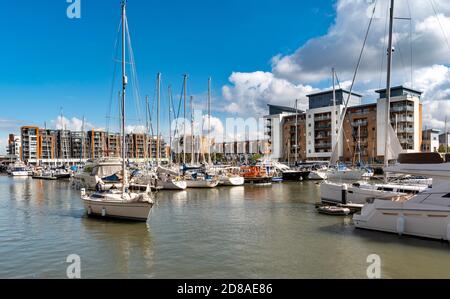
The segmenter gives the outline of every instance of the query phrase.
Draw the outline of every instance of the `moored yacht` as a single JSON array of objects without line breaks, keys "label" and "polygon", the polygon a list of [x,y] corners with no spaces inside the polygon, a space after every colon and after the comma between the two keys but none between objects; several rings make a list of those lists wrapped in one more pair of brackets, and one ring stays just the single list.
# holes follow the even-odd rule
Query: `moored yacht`
[{"label": "moored yacht", "polygon": [[[151,209],[154,203],[153,196],[149,185],[144,192],[132,192],[128,183],[127,166],[126,168],[127,151],[124,145],[122,147],[121,172],[122,189],[111,188],[107,191],[101,190],[101,181],[97,181],[97,192],[88,195],[83,188],[81,191],[81,197],[88,215],[94,215],[104,217],[117,218],[141,221],[147,221]],[[126,57],[125,53],[126,45],[126,37],[129,33],[128,28],[128,23],[126,15],[126,0],[122,0],[121,6],[122,8],[122,20],[121,24],[122,30],[122,79],[121,102],[121,130],[122,144],[126,145],[126,138],[125,127],[126,123],[125,102],[126,89],[128,81],[126,74]],[[135,60],[131,56],[131,61]]]},{"label": "moored yacht", "polygon": [[399,158],[399,164],[387,168],[385,171],[396,173],[404,173],[425,176],[433,178],[433,184],[431,188],[415,195],[411,199],[397,201],[375,200],[371,203],[366,204],[362,209],[360,213],[354,215],[353,220],[356,227],[358,228],[381,231],[400,234],[444,240],[450,240],[450,155],[447,155],[444,160],[438,153],[423,153],[419,154],[402,154]]}]

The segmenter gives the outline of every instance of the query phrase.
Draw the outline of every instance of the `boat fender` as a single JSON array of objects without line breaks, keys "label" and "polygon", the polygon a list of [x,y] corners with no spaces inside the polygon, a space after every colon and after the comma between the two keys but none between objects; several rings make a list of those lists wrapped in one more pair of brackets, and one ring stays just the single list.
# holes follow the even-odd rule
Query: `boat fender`
[{"label": "boat fender", "polygon": [[347,196],[348,186],[347,184],[343,184],[342,187],[342,196],[341,200],[343,205],[346,205],[347,203]]},{"label": "boat fender", "polygon": [[404,234],[405,228],[405,219],[402,215],[401,217],[397,218],[397,227],[396,225],[397,233],[400,235],[398,236],[402,236]]},{"label": "boat fender", "polygon": [[447,241],[450,241],[450,223],[448,223],[447,228],[447,232],[446,237],[447,235]]},{"label": "boat fender", "polygon": [[101,213],[102,217],[104,217],[106,216],[106,210],[103,206],[102,211],[102,215]]},{"label": "boat fender", "polygon": [[82,197],[86,196],[86,190],[87,189],[83,188],[81,190],[81,195]]},{"label": "boat fender", "polygon": [[88,212],[87,210],[89,216],[90,215],[92,214],[92,210],[91,207],[88,207]]}]

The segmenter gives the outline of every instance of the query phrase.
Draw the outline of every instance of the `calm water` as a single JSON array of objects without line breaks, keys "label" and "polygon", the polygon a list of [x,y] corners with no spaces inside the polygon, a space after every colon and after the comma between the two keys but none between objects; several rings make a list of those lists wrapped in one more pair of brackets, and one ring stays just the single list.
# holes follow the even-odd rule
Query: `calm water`
[{"label": "calm water", "polygon": [[384,278],[450,278],[450,246],[446,243],[357,230],[352,227],[351,218],[338,218],[316,214],[314,204],[318,199],[319,187],[313,182],[282,184],[271,187],[255,187],[251,186],[208,190],[190,190],[186,192],[159,192],[158,205],[153,208],[151,217],[147,224],[96,220],[87,218],[77,191],[69,189],[69,182],[51,182],[28,179],[16,179],[0,176],[0,278],[66,278],[66,256],[77,253],[81,258],[82,278],[334,278],[365,278],[367,265],[366,259],[369,254],[378,254],[382,260],[382,274]]}]

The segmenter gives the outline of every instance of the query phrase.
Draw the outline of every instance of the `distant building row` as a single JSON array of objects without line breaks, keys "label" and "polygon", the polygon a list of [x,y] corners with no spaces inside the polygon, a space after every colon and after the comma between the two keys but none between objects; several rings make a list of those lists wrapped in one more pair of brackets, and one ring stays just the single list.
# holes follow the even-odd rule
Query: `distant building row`
[{"label": "distant building row", "polygon": [[[57,160],[69,162],[91,159],[95,159],[107,157],[120,157],[122,149],[122,142],[119,134],[92,130],[87,132],[83,132],[63,130],[51,130],[43,129],[33,126],[26,126],[21,128],[21,137],[10,135],[7,149],[9,157],[18,158],[25,162],[32,164],[53,162]],[[151,159],[157,158],[157,138],[149,136],[145,134],[129,134],[126,136],[127,156],[130,160]],[[162,138],[160,144],[160,159],[167,159],[168,155],[168,149],[166,144]]]}]

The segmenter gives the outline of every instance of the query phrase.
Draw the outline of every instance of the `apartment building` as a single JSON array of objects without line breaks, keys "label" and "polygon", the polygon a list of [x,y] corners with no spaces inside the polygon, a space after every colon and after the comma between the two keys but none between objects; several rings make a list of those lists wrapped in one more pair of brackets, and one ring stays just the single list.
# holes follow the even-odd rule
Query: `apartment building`
[{"label": "apartment building", "polygon": [[299,113],[297,116],[295,115],[288,116],[284,118],[283,127],[283,158],[282,160],[290,163],[294,163],[300,161],[306,160],[306,145],[307,143],[306,138],[307,134],[306,127],[306,113]]},{"label": "apartment building", "polygon": [[343,127],[344,137],[344,143],[343,160],[349,162],[356,163],[360,161],[372,163],[376,161],[377,129],[377,103],[361,105],[358,106],[349,107],[345,116]]},{"label": "apartment building", "polygon": [[86,133],[78,131],[79,132],[74,132],[72,131],[70,135],[70,141],[71,153],[70,157],[76,159],[77,157],[80,159],[84,160],[89,158],[89,140]]},{"label": "apartment building", "polygon": [[38,127],[32,126],[26,126],[21,128],[22,151],[21,152],[21,160],[27,163],[32,163],[36,161],[40,158],[39,153],[40,155],[40,144],[39,146],[40,131]]},{"label": "apartment building", "polygon": [[61,160],[67,159],[71,159],[72,155],[71,134],[72,132],[68,130],[58,130],[57,133],[57,147],[58,149],[57,154],[57,158]]},{"label": "apartment building", "polygon": [[444,148],[445,149],[446,144],[449,149],[450,145],[450,133],[444,133],[446,132],[439,134],[439,146]]},{"label": "apartment building", "polygon": [[321,160],[330,159],[335,145],[339,148],[337,148],[339,157],[343,156],[343,134],[338,135],[340,117],[344,110],[345,104],[348,99],[348,107],[356,106],[361,104],[362,95],[341,89],[333,90],[307,95],[309,99],[309,108],[306,113],[306,158],[309,160]]},{"label": "apartment building", "polygon": [[431,129],[427,129],[422,131],[422,142],[421,151],[424,152],[437,152],[439,151],[440,143],[439,139],[440,131],[441,130]]},{"label": "apartment building", "polygon": [[121,137],[119,133],[108,133],[107,136],[107,142],[106,140],[107,145],[107,149],[106,156],[109,157],[120,157],[121,155],[121,146],[122,142]]},{"label": "apartment building", "polygon": [[39,158],[41,159],[48,160],[57,159],[59,156],[57,152],[58,144],[57,145],[58,136],[58,132],[54,130],[41,129],[40,131],[39,138],[40,147]]},{"label": "apartment building", "polygon": [[107,151],[108,153],[106,142],[106,133],[102,131],[90,130],[92,131],[88,131],[89,148],[90,154],[89,158],[93,159],[97,159],[101,158],[106,157]]},{"label": "apartment building", "polygon": [[[422,105],[420,102],[421,92],[401,86],[398,86],[391,89],[390,111],[391,123],[405,152],[420,152],[422,143]],[[377,154],[380,158],[384,156],[385,143],[386,105],[386,89],[376,90],[379,95],[377,102]]]},{"label": "apartment building", "polygon": [[19,136],[15,136],[14,134],[10,134],[8,138],[8,144],[6,149],[7,153],[7,158],[11,160],[19,160],[21,157],[21,137]]},{"label": "apartment building", "polygon": [[[296,151],[300,161],[311,160],[327,160],[331,157],[333,148],[336,144],[340,160],[355,163],[359,161],[371,163],[383,161],[384,155],[385,142],[386,96],[385,90],[377,90],[379,97],[374,103],[362,104],[362,95],[340,89],[335,91],[335,97],[332,90],[308,95],[310,108],[305,112],[296,112],[290,108],[269,105],[269,115],[265,116],[271,156],[272,159],[293,163]],[[401,86],[392,88],[390,116],[392,125],[397,134],[403,149],[407,152],[419,152],[422,148],[422,106],[420,102],[421,92]],[[344,120],[342,134],[338,135],[340,117],[344,110],[346,100],[349,99],[347,110]]]},{"label": "apartment building", "polygon": [[277,160],[283,159],[283,138],[282,140],[283,132],[283,122],[285,117],[295,115],[295,113],[301,113],[301,111],[288,107],[274,105],[268,104],[269,111],[269,115],[264,117],[265,121],[265,137],[268,139],[270,155],[270,159]]}]

